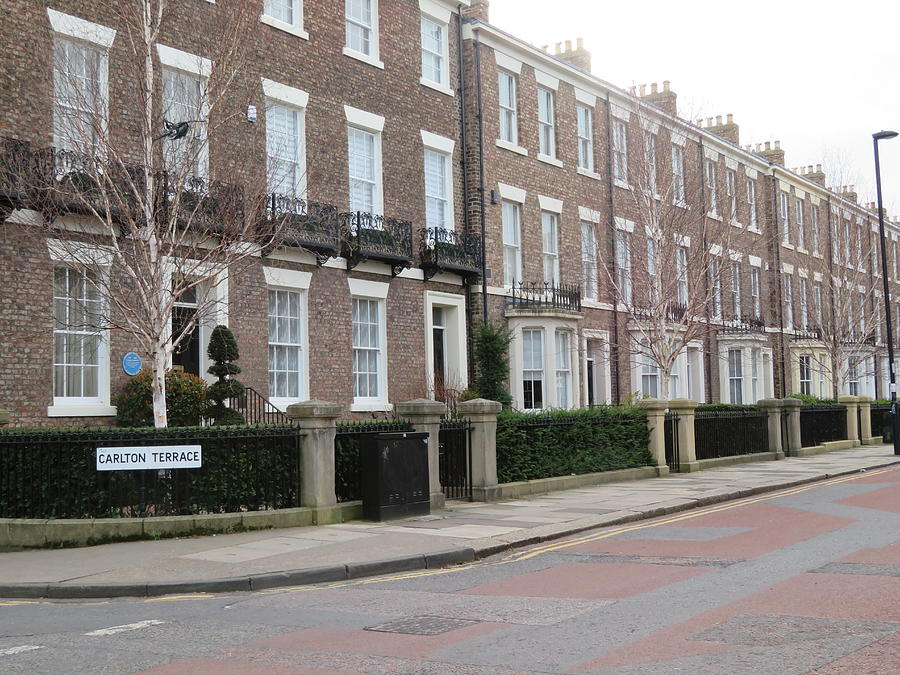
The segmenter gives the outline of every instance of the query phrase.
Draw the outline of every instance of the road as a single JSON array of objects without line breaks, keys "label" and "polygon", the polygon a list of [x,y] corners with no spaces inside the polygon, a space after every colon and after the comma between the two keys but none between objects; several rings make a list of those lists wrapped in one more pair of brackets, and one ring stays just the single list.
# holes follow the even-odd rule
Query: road
[{"label": "road", "polygon": [[239,594],[100,601],[0,601],[0,673],[269,673],[413,673],[418,674],[595,673],[722,673],[846,675],[865,673],[900,673],[900,467],[873,471],[614,528],[600,529],[452,569],[424,571],[317,586]]}]

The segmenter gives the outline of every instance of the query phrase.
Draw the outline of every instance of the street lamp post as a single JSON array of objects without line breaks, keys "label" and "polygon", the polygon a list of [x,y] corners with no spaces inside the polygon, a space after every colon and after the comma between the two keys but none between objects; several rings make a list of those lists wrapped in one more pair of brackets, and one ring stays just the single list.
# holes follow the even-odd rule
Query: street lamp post
[{"label": "street lamp post", "polygon": [[881,251],[881,261],[884,293],[886,328],[886,334],[888,347],[892,434],[894,455],[900,455],[900,439],[897,434],[900,429],[900,419],[898,421],[896,377],[895,373],[892,322],[892,316],[886,256],[885,232],[878,143],[881,140],[888,140],[898,136],[898,132],[884,130],[873,134],[878,215]]}]

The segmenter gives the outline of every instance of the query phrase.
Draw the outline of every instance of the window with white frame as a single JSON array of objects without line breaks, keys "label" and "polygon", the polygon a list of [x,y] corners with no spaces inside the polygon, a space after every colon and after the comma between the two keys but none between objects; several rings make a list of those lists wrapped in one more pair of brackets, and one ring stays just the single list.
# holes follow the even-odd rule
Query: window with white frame
[{"label": "window with white frame", "polygon": [[598,296],[598,276],[597,253],[597,244],[595,231],[593,223],[582,221],[581,226],[582,275],[582,283],[586,299],[596,300]]},{"label": "window with white frame", "polygon": [[630,234],[626,231],[618,230],[616,232],[617,284],[619,293],[619,299],[626,304],[631,304],[632,298],[631,244]]},{"label": "window with white frame", "polygon": [[514,74],[499,69],[498,74],[500,140],[516,145],[518,141],[517,100],[517,79]]},{"label": "window with white frame", "polygon": [[269,381],[269,397],[273,399],[288,399],[301,400],[305,398],[304,347],[303,322],[304,299],[301,292],[293,290],[269,288],[268,293],[268,321]]},{"label": "window with white frame", "polygon": [[544,88],[538,88],[538,119],[539,141],[539,153],[546,156],[555,157],[556,153],[555,110],[555,95],[552,90]]},{"label": "window with white frame", "polygon": [[847,359],[847,380],[848,394],[851,396],[860,396],[860,376],[859,361],[852,357]]},{"label": "window with white frame", "polygon": [[345,49],[367,57],[378,58],[378,0],[345,0]]},{"label": "window with white frame", "polygon": [[432,17],[421,16],[421,52],[422,80],[446,88],[449,84],[449,65],[448,42],[447,38],[448,28],[447,24],[438,21]]},{"label": "window with white frame", "polygon": [[589,172],[594,172],[593,122],[593,114],[591,108],[585,105],[578,104],[576,108],[577,114],[578,158],[578,167]]},{"label": "window with white frame", "polygon": [[783,274],[784,284],[784,294],[785,316],[785,327],[789,329],[794,329],[793,292],[792,275],[788,274]]},{"label": "window with white frame", "polygon": [[721,318],[722,314],[722,289],[721,268],[719,259],[711,261],[709,271],[711,277],[712,291],[712,309],[713,317],[717,319]]},{"label": "window with white frame", "polygon": [[646,354],[641,354],[641,395],[644,397],[655,398],[659,398],[660,392],[660,368],[650,355]]},{"label": "window with white frame", "polygon": [[754,317],[757,319],[761,319],[761,308],[760,285],[760,276],[758,267],[752,266],[750,269],[750,286]]},{"label": "window with white frame", "polygon": [[350,126],[348,130],[349,163],[349,203],[351,212],[377,213],[381,212],[380,155],[380,140],[379,135],[368,130]]},{"label": "window with white frame", "polygon": [[780,216],[782,227],[782,242],[786,244],[790,244],[789,201],[789,194],[783,191],[779,193]]},{"label": "window with white frame", "polygon": [[560,408],[572,408],[572,381],[571,358],[571,333],[568,331],[556,330],[555,335],[556,367],[556,405]]},{"label": "window with white frame", "polygon": [[96,151],[106,124],[107,92],[107,51],[98,46],[57,36],[54,42],[54,106],[53,110],[54,142],[57,147],[85,152]]},{"label": "window with white frame", "polygon": [[542,409],[544,405],[544,334],[542,329],[523,329],[522,334],[523,356],[523,369],[522,374],[523,382],[523,409]]},{"label": "window with white frame", "polygon": [[627,184],[628,179],[627,158],[627,130],[624,120],[613,119],[613,173],[614,179]]},{"label": "window with white frame", "polygon": [[814,315],[817,327],[822,325],[822,287],[820,282],[816,282],[813,289]]},{"label": "window with white frame", "polygon": [[352,345],[353,355],[352,372],[355,402],[380,401],[383,397],[383,386],[386,364],[383,339],[384,321],[384,301],[372,299],[353,297],[352,302]]},{"label": "window with white frame", "polygon": [[96,285],[98,272],[81,270],[58,265],[54,270],[54,286],[53,290],[54,316],[53,387],[55,404],[92,404],[101,403],[101,362],[106,346],[102,331],[97,327],[103,314],[103,302]]},{"label": "window with white frame", "polygon": [[503,231],[504,282],[508,288],[516,281],[521,281],[521,273],[520,218],[521,206],[517,203],[503,200],[501,212]]},{"label": "window with white frame", "polygon": [[305,178],[305,159],[303,110],[274,102],[268,102],[266,106],[266,140],[269,190],[294,197],[303,197]]},{"label": "window with white frame", "polygon": [[684,164],[683,149],[677,145],[672,145],[671,160],[673,179],[673,198],[676,203],[683,203],[685,200],[685,185]]},{"label": "window with white frame", "polygon": [[753,348],[751,351],[751,403],[754,403],[760,400],[759,378],[760,370],[760,362],[761,350],[757,348]]},{"label": "window with white frame", "polygon": [[728,202],[728,216],[731,221],[736,220],[737,210],[736,179],[736,172],[728,168],[725,173],[726,195]]},{"label": "window with white frame", "polygon": [[679,246],[676,250],[676,264],[677,286],[677,300],[680,305],[686,306],[688,302],[689,289],[688,284],[688,253],[687,248],[683,246]]},{"label": "window with white frame", "polygon": [[799,283],[799,297],[800,319],[801,329],[805,331],[809,326],[808,299],[808,284],[807,279],[801,277]]},{"label": "window with white frame", "polygon": [[747,198],[749,214],[749,226],[754,229],[757,228],[758,220],[757,211],[756,188],[756,181],[747,179]]},{"label": "window with white frame", "polygon": [[450,183],[450,158],[448,154],[425,148],[424,155],[425,191],[426,203],[426,226],[430,228],[453,229],[453,224],[451,216],[451,203],[452,187]]},{"label": "window with white frame", "polygon": [[180,139],[165,139],[164,154],[167,168],[175,173],[187,172],[193,176],[205,177],[208,172],[208,154],[205,138],[205,94],[206,78],[194,73],[165,67],[162,74],[163,84],[163,117],[170,122],[190,122],[188,134]]},{"label": "window with white frame", "polygon": [[266,23],[303,37],[308,37],[303,28],[303,0],[265,0],[263,4],[263,11],[261,20]]},{"label": "window with white frame", "polygon": [[803,200],[797,198],[795,205],[795,216],[797,235],[797,246],[802,249],[805,248],[805,217],[804,219],[805,212]]},{"label": "window with white frame", "polygon": [[844,220],[844,235],[843,239],[844,249],[844,264],[849,267],[851,266],[851,225],[849,220]]},{"label": "window with white frame", "polygon": [[743,404],[743,349],[728,349],[728,370],[729,390],[730,404]]},{"label": "window with white frame", "polygon": [[707,159],[705,163],[705,169],[706,185],[709,196],[709,213],[714,216],[718,215],[717,197],[716,164],[711,160]]},{"label": "window with white frame", "polygon": [[812,253],[817,256],[820,252],[820,241],[818,217],[818,209],[814,204],[810,210],[810,224],[811,246]]},{"label": "window with white frame", "polygon": [[871,232],[869,245],[870,261],[871,268],[876,276],[880,276],[879,271],[880,268],[878,258],[878,253],[879,253],[876,236],[875,232]]},{"label": "window with white frame", "polygon": [[740,319],[742,310],[741,301],[741,264],[737,261],[732,261],[731,270],[732,313],[732,316],[736,319]]},{"label": "window with white frame", "polygon": [[646,189],[654,196],[657,192],[657,167],[656,136],[650,132],[644,134],[644,144],[647,184]]},{"label": "window with white frame", "polygon": [[558,247],[558,218],[557,214],[548,212],[541,212],[542,235],[543,245],[543,257],[544,281],[554,285],[558,285],[560,280],[560,271]]},{"label": "window with white frame", "polygon": [[856,249],[856,261],[857,269],[864,272],[863,262],[864,258],[863,254],[862,237],[862,226],[858,223],[856,228],[856,235],[855,239]]},{"label": "window with white frame", "polygon": [[840,224],[839,217],[836,211],[832,210],[832,221],[830,225],[831,252],[832,256],[832,261],[835,263],[839,263],[839,246]]},{"label": "window with white frame", "polygon": [[648,290],[651,303],[656,303],[659,299],[660,291],[658,275],[658,258],[656,241],[652,236],[648,236],[646,244],[647,248],[647,260],[646,265],[648,276]]}]

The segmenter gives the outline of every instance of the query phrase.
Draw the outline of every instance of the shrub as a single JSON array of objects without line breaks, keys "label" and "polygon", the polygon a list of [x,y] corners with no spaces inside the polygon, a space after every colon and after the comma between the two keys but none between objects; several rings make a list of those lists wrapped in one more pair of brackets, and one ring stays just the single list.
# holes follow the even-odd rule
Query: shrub
[{"label": "shrub", "polygon": [[789,398],[795,398],[801,400],[804,405],[833,405],[837,404],[837,400],[833,399],[820,398],[814,396],[797,393],[793,393],[788,395]]},{"label": "shrub", "polygon": [[759,409],[757,406],[748,404],[731,404],[717,403],[715,404],[702,404],[697,406],[696,411],[758,411]]},{"label": "shrub", "polygon": [[[193,374],[171,370],[166,372],[166,404],[169,426],[198,426],[208,409],[207,388],[205,381]],[[153,426],[152,375],[151,371],[143,371],[128,381],[117,397],[115,403],[117,407],[117,425],[121,427],[130,427]]]},{"label": "shrub", "polygon": [[500,483],[639,467],[655,464],[648,447],[649,437],[645,414],[638,409],[617,407],[598,407],[584,410],[559,411],[543,414],[504,412],[498,417],[497,438],[497,467]]},{"label": "shrub", "polygon": [[482,322],[476,330],[474,337],[474,357],[476,373],[474,388],[482,398],[499,402],[507,409],[511,404],[512,398],[507,387],[507,383],[509,371],[509,346],[513,335],[507,330],[499,328],[488,322]]},{"label": "shrub", "polygon": [[206,413],[213,421],[213,425],[241,425],[246,423],[244,416],[237,411],[225,405],[226,400],[244,395],[246,390],[244,385],[232,377],[241,372],[241,368],[234,361],[239,360],[239,350],[232,331],[224,325],[218,325],[211,333],[207,354],[214,363],[208,368],[208,372],[219,379],[208,388],[207,397],[213,404]]}]

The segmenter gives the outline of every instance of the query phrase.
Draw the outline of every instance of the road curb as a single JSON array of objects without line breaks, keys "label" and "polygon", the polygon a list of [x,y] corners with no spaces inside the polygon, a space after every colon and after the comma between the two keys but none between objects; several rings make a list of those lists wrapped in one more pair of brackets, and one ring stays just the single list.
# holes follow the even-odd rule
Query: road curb
[{"label": "road curb", "polygon": [[17,599],[79,599],[125,597],[149,597],[177,594],[241,592],[345,581],[401,572],[440,568],[471,562],[516,548],[554,540],[596,528],[622,525],[725,502],[810,484],[829,479],[900,464],[899,458],[870,467],[824,474],[820,476],[704,497],[686,503],[639,512],[605,520],[601,516],[582,519],[570,528],[560,527],[539,535],[528,529],[517,536],[507,534],[508,540],[490,539],[474,540],[471,545],[431,553],[406,555],[384,560],[344,564],[228,578],[174,582],[88,584],[42,583],[0,584],[0,598]]}]

